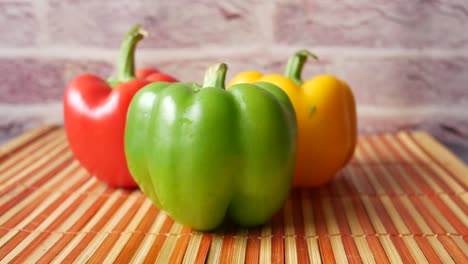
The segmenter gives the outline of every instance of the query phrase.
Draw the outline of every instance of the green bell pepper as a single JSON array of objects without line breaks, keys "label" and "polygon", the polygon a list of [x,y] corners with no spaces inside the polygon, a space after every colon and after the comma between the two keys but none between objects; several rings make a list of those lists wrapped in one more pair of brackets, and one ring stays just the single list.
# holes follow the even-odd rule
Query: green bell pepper
[{"label": "green bell pepper", "polygon": [[134,97],[129,107],[125,135],[125,151],[129,169],[133,177],[142,190],[157,207],[167,212],[175,221],[199,230],[211,230],[216,228],[227,218],[241,226],[253,226],[265,223],[281,208],[288,196],[292,185],[296,152],[297,131],[295,113],[288,96],[277,86],[268,83],[238,84],[225,91],[224,84],[227,68],[226,64],[216,64],[207,70],[203,86],[190,83],[153,83],[140,90]]}]

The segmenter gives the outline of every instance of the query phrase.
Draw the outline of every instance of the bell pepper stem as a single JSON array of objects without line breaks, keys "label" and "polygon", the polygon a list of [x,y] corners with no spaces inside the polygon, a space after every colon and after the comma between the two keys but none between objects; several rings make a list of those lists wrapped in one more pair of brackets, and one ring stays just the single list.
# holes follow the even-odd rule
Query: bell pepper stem
[{"label": "bell pepper stem", "polygon": [[141,25],[137,24],[128,32],[123,41],[121,45],[120,50],[118,65],[118,79],[117,77],[118,82],[125,82],[131,80],[135,78],[135,53],[136,47],[138,42],[148,35],[146,31],[141,28]]},{"label": "bell pepper stem", "polygon": [[219,63],[211,66],[206,70],[203,83],[203,88],[210,87],[225,89],[225,80],[227,69],[227,65],[224,63]]},{"label": "bell pepper stem", "polygon": [[285,76],[291,79],[298,85],[302,84],[302,80],[301,76],[303,67],[306,62],[308,57],[315,59],[313,60],[318,60],[318,57],[314,54],[307,50],[299,50],[289,59],[286,68],[285,72]]}]

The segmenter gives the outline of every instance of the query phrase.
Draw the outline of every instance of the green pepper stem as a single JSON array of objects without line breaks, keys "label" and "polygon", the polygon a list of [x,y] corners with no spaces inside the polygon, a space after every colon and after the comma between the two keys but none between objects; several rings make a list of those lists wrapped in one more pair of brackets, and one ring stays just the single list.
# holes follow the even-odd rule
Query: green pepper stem
[{"label": "green pepper stem", "polygon": [[291,79],[298,85],[302,84],[302,80],[301,76],[303,67],[306,62],[308,57],[310,57],[314,59],[314,60],[318,60],[318,57],[314,54],[310,52],[307,50],[299,50],[289,59],[286,68],[285,72],[285,76]]},{"label": "green pepper stem", "polygon": [[137,24],[128,32],[123,41],[121,45],[120,50],[118,65],[118,75],[117,82],[125,82],[131,80],[135,78],[135,53],[136,47],[138,42],[148,35],[146,31],[141,28],[141,25]]},{"label": "green pepper stem", "polygon": [[203,83],[203,88],[210,87],[214,87],[218,88],[225,89],[225,80],[227,69],[227,65],[224,63],[219,63],[211,66],[206,70]]}]

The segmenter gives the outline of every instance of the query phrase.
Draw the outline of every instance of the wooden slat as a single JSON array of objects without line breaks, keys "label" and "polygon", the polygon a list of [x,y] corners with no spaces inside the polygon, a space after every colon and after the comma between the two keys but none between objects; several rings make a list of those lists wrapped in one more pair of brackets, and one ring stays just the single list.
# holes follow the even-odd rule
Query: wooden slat
[{"label": "wooden slat", "polygon": [[203,236],[203,234],[198,232],[190,235],[190,240],[187,246],[187,248],[184,255],[183,262],[185,264],[195,263],[196,258],[199,251]]},{"label": "wooden slat", "polygon": [[138,263],[142,263],[148,254],[156,238],[156,234],[160,232],[162,228],[165,224],[167,219],[168,218],[166,214],[162,212],[160,212],[157,216],[147,234],[145,235],[143,240],[138,248],[137,252],[134,255],[131,260],[131,262]]},{"label": "wooden slat", "polygon": [[[163,245],[162,246],[160,250],[160,253],[157,259],[156,258],[156,263],[176,263],[170,261],[174,251],[176,243],[180,238],[179,234],[183,232],[184,227],[178,223],[174,223],[171,228],[169,232],[169,235],[167,235]],[[182,252],[186,252],[184,247]],[[178,263],[182,261],[180,258]]]},{"label": "wooden slat", "polygon": [[139,196],[134,195],[130,195],[121,205],[117,210],[111,217],[107,218],[105,223],[97,232],[94,236],[92,240],[86,246],[80,247],[76,249],[80,254],[73,260],[79,263],[84,263],[88,261],[93,262],[94,259],[98,259],[103,258],[109,253],[108,248],[109,244],[108,241],[116,239],[111,235],[116,234],[112,230],[119,230],[123,229],[130,220],[137,210],[141,203],[141,199],[139,199]]},{"label": "wooden slat", "polygon": [[[126,227],[122,231],[116,232],[112,240],[108,241],[107,248],[103,249],[103,245],[100,246],[102,247],[96,251],[107,251],[107,255],[104,260],[100,259],[96,256],[91,258],[91,261],[106,263],[115,263],[115,260],[124,247],[127,243],[132,235],[133,231],[136,230],[139,225],[143,220],[146,215],[146,213],[152,205],[148,199],[142,200],[142,204],[136,213],[129,219],[130,221]],[[129,211],[126,215],[131,215]]]},{"label": "wooden slat", "polygon": [[412,132],[414,133],[407,134],[418,146],[422,150],[429,156],[445,169],[451,172],[451,175],[461,182],[465,187],[465,189],[468,188],[468,177],[465,176],[468,175],[468,167],[464,162],[431,136],[429,134],[421,132]]},{"label": "wooden slat", "polygon": [[135,254],[134,249],[139,247],[145,238],[147,234],[151,232],[150,229],[152,224],[156,222],[156,218],[159,212],[151,203],[148,198],[145,202],[145,206],[142,207],[143,212],[138,213],[139,216],[141,213],[141,218],[138,225],[132,230],[131,229],[126,233],[129,238],[122,238],[126,241],[125,246],[122,240],[122,248],[119,252],[115,252],[119,255],[113,260],[116,263],[129,263]]},{"label": "wooden slat", "polygon": [[151,246],[145,258],[144,263],[154,263],[157,259],[161,252],[161,249],[167,237],[168,232],[169,233],[174,222],[171,218],[167,217],[166,218],[158,233],[155,237]]},{"label": "wooden slat", "polygon": [[280,208],[280,211],[275,215],[273,217],[271,221],[272,225],[271,232],[271,259],[273,263],[281,263],[285,260],[284,241],[284,210]]},{"label": "wooden slat", "polygon": [[103,194],[98,196],[93,193],[83,193],[90,199],[96,198],[93,203],[91,207],[81,215],[74,225],[66,231],[62,233],[58,233],[57,236],[61,235],[59,239],[54,243],[51,241],[48,245],[49,249],[44,254],[38,261],[38,263],[50,263],[59,253],[64,252],[65,247],[74,239],[76,235],[81,235],[84,229],[86,231],[86,226],[91,224],[94,220],[92,219],[99,219],[99,217],[104,210],[102,209],[106,208],[105,203],[113,189],[107,188]]},{"label": "wooden slat", "polygon": [[60,252],[53,260],[52,263],[59,263],[70,262],[76,258],[82,251],[83,248],[92,240],[94,236],[113,214],[115,212],[125,199],[125,197],[121,195],[121,192],[117,191],[105,197],[106,201],[105,202],[100,209],[88,223],[82,228],[81,232],[77,233],[73,238]]},{"label": "wooden slat", "polygon": [[260,259],[260,251],[262,231],[260,228],[250,228],[252,229],[248,230],[248,235],[246,248],[245,261],[247,263],[259,263]]},{"label": "wooden slat", "polygon": [[313,211],[318,239],[318,242],[322,260],[326,263],[335,263],[335,258],[332,246],[327,228],[327,223],[326,223],[324,214],[321,208],[321,201],[322,199],[320,194],[314,193],[312,198],[315,202],[313,207]]},{"label": "wooden slat", "polygon": [[0,163],[0,172],[3,178],[5,176],[5,172],[11,172],[13,166],[17,167],[21,167],[21,163],[25,163],[26,167],[27,165],[26,160],[30,164],[34,162],[31,160],[31,156],[37,156],[39,157],[44,154],[38,154],[42,152],[47,153],[46,148],[50,147],[50,143],[57,142],[62,145],[64,143],[62,139],[65,136],[61,130],[56,130],[45,134],[43,134],[41,140],[32,140],[29,144],[25,144],[22,148],[15,151],[13,155],[6,156]]},{"label": "wooden slat", "polygon": [[245,263],[246,254],[246,250],[248,238],[248,232],[245,228],[244,230],[240,230],[236,233],[236,237],[234,238],[233,249],[233,257],[232,262],[235,263]]},{"label": "wooden slat", "polygon": [[228,233],[226,236],[226,232],[223,238],[219,254],[219,259],[226,263],[231,263],[235,260],[233,260],[234,256],[234,240],[235,240],[234,236]]},{"label": "wooden slat", "polygon": [[272,233],[271,224],[267,224],[262,228],[260,245],[259,262],[260,263],[271,263],[272,261]]},{"label": "wooden slat", "polygon": [[94,190],[98,190],[98,193],[102,193],[106,190],[104,186],[96,182],[90,181],[82,185],[57,207],[42,223],[37,226],[37,230],[46,230],[46,232],[37,232],[33,233],[26,238],[11,252],[13,257],[16,250],[22,253],[11,259],[15,262],[34,263],[39,259],[43,251],[34,253],[35,252],[22,251],[22,249],[30,248],[34,249],[41,248],[41,245],[50,245],[45,242],[52,242],[52,240],[46,240],[52,234],[48,232],[55,232],[62,233],[67,231],[90,206],[95,200],[95,198],[87,199],[83,192]]},{"label": "wooden slat", "polygon": [[40,137],[47,134],[51,131],[58,128],[55,126],[42,126],[37,128],[36,128],[25,132],[19,136],[11,140],[0,146],[0,162],[1,160],[4,156],[9,154],[22,148],[32,141],[40,139]]},{"label": "wooden slat", "polygon": [[298,263],[309,263],[310,259],[308,252],[306,239],[304,239],[305,235],[305,226],[303,220],[304,218],[302,210],[301,192],[298,191],[293,193],[292,197],[294,202],[292,204],[292,208],[294,232]]},{"label": "wooden slat", "polygon": [[218,234],[214,234],[212,237],[211,244],[207,258],[207,263],[211,264],[214,263],[218,263],[220,260],[220,256],[221,250],[223,243],[223,236],[222,236]]},{"label": "wooden slat", "polygon": [[[407,134],[400,134],[396,139],[401,140],[401,145],[408,150],[407,151],[413,159],[417,159],[422,161],[434,171],[436,176],[445,184],[451,188],[455,193],[460,193],[467,190],[466,186],[467,182],[466,180],[462,181],[467,177],[455,177],[447,170],[446,166],[444,166],[437,160],[433,159],[429,160],[429,157],[425,156],[426,152],[412,141],[408,139]],[[460,173],[468,173],[467,169],[466,169]],[[459,178],[463,183],[458,182]],[[444,151],[441,148],[440,151]]]},{"label": "wooden slat", "polygon": [[57,163],[59,159],[63,160],[65,157],[70,158],[72,157],[71,153],[67,150],[66,146],[63,146],[63,141],[60,139],[55,141],[51,144],[42,150],[35,153],[22,162],[16,163],[14,167],[3,173],[1,175],[2,184],[0,186],[3,192],[5,190],[10,190],[17,185],[30,186],[33,182],[31,178],[34,178],[34,174],[36,170],[39,170],[46,166],[50,163]]},{"label": "wooden slat", "polygon": [[[0,223],[3,227],[10,227],[9,221],[15,217],[19,220],[23,220],[25,217],[16,217],[21,213],[27,213],[23,216],[29,215],[31,211],[37,209],[37,206],[44,206],[43,202],[46,197],[51,194],[50,190],[55,190],[54,194],[65,190],[64,188],[69,187],[67,186],[80,178],[70,177],[70,180],[64,183],[61,181],[60,177],[69,177],[70,174],[75,175],[75,172],[80,169],[77,162],[74,162],[65,168],[55,177],[38,188],[29,190],[26,197],[22,197],[19,199],[15,199],[15,196],[10,196],[4,195],[1,199],[1,204],[3,208],[7,202],[12,200],[16,200],[20,201],[8,208],[1,210]],[[22,193],[16,193],[16,195],[20,195]],[[84,172],[81,170],[82,174]],[[5,197],[8,199],[3,199]],[[35,206],[30,206],[32,204]]]},{"label": "wooden slat", "polygon": [[[66,200],[69,195],[65,193],[48,193],[43,199],[41,204],[26,217],[23,217],[20,222],[16,222],[14,227],[7,233],[3,235],[0,243],[2,246],[2,252],[1,257],[4,257],[6,253],[11,254],[10,249],[15,248],[26,238],[25,233],[18,233],[22,230],[27,230],[30,232],[37,231],[39,232],[44,231],[43,225],[54,219],[52,218],[44,219],[44,215],[50,215],[60,209],[60,205],[63,210],[63,204]],[[70,184],[66,187],[73,188],[78,188],[82,183],[75,181],[70,181]],[[46,222],[42,222],[46,220]]]},{"label": "wooden slat", "polygon": [[266,225],[248,229],[228,225],[222,232],[197,232],[176,222],[157,208],[138,190],[112,189],[89,175],[74,158],[68,148],[64,129],[55,127],[43,127],[26,133],[0,148],[0,263],[209,263],[468,263],[468,182],[466,165],[430,136],[420,132],[360,136],[353,159],[328,185],[314,189],[293,190],[283,208]]},{"label": "wooden slat", "polygon": [[208,255],[209,250],[211,250],[210,248],[212,240],[212,235],[208,234],[204,234],[202,237],[202,239],[198,253],[196,259],[194,263],[196,264],[200,264],[205,263]]},{"label": "wooden slat", "polygon": [[288,263],[298,263],[298,252],[297,245],[295,237],[295,231],[292,205],[293,201],[292,199],[286,201],[284,208],[284,240],[285,252],[288,252],[285,255],[285,261]]}]

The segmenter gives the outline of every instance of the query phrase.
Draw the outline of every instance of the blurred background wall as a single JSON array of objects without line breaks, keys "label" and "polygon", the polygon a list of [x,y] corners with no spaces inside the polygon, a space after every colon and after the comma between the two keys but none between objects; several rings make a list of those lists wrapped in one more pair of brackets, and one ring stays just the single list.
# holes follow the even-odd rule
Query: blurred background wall
[{"label": "blurred background wall", "polygon": [[151,36],[141,42],[137,55],[137,66],[154,66],[184,81],[201,81],[205,68],[212,63],[223,61],[229,64],[228,80],[240,71],[252,69],[282,73],[288,57],[296,50],[306,48],[316,53],[322,59],[307,64],[303,76],[325,73],[333,74],[347,81],[354,91],[358,105],[359,129],[361,133],[376,133],[406,129],[424,129],[443,139],[467,142],[468,134],[468,1],[462,0],[335,0],[283,0],[219,1],[198,0],[160,1],[24,0],[0,0],[0,141],[40,124],[62,122],[62,96],[67,83],[78,74],[90,72],[106,77],[114,73],[120,41],[128,29],[136,23],[142,23]]}]

